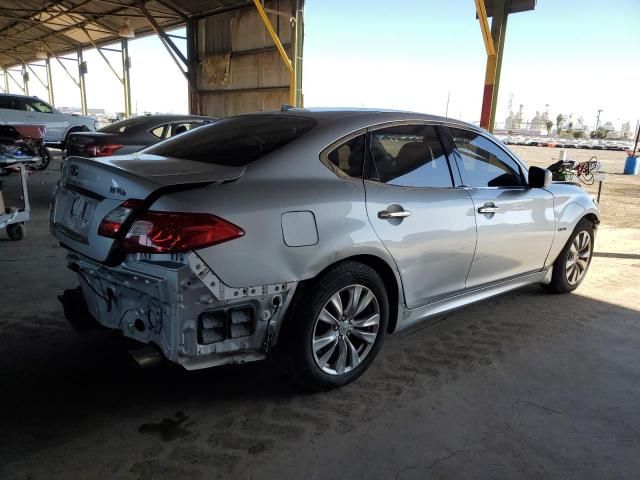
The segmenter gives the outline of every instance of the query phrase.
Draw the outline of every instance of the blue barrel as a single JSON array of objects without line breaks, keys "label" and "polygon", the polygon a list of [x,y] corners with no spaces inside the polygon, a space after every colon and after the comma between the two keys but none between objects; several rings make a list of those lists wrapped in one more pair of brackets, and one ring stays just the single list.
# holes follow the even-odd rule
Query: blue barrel
[{"label": "blue barrel", "polygon": [[624,174],[629,175],[637,175],[640,167],[640,163],[638,157],[634,156],[629,156],[626,160],[624,170]]}]

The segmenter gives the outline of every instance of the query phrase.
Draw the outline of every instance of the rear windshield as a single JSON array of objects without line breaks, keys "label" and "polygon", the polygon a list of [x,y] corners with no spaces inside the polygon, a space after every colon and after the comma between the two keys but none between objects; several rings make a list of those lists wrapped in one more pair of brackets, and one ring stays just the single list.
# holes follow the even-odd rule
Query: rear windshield
[{"label": "rear windshield", "polygon": [[107,133],[123,133],[132,128],[149,122],[149,118],[145,116],[138,117],[134,117],[113,123],[102,128],[97,131]]},{"label": "rear windshield", "polygon": [[240,116],[221,120],[214,124],[201,127],[146,149],[144,153],[229,166],[244,166],[282,147],[310,130],[316,124],[312,119],[293,116],[260,114],[251,116]]}]

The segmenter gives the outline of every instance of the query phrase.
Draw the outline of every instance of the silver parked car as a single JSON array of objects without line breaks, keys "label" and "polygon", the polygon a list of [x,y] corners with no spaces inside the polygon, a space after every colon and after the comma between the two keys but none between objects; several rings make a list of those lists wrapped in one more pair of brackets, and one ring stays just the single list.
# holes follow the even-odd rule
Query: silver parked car
[{"label": "silver parked car", "polygon": [[592,255],[599,209],[592,199],[573,183],[551,183],[550,171],[527,166],[489,133],[465,123],[429,115],[383,111],[286,109],[282,111],[231,117],[155,145],[137,154],[100,159],[68,158],[49,213],[52,232],[68,250],[68,266],[76,272],[81,286],[62,297],[68,319],[77,326],[88,316],[126,336],[155,346],[170,360],[192,369],[264,359],[273,348],[293,376],[308,388],[327,389],[352,381],[367,369],[382,346],[384,336],[429,317],[529,284],[542,283],[552,292],[571,292],[584,280]]},{"label": "silver parked car", "polygon": [[95,118],[84,116],[63,113],[37,97],[11,94],[0,94],[0,124],[29,124],[46,125],[44,140],[46,144],[64,148],[69,134],[73,132],[92,131],[98,129],[98,123]]}]

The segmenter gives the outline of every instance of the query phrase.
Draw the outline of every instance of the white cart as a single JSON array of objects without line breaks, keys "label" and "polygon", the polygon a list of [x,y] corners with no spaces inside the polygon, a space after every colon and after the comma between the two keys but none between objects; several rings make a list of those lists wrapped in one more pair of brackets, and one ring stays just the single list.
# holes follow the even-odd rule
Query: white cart
[{"label": "white cart", "polygon": [[40,157],[15,156],[4,154],[0,154],[0,168],[14,167],[18,169],[22,194],[22,206],[4,206],[1,189],[0,192],[0,229],[6,228],[7,233],[10,239],[15,240],[21,240],[26,234],[25,222],[29,221],[30,217],[30,207],[27,183],[27,174],[26,165],[40,161]]}]

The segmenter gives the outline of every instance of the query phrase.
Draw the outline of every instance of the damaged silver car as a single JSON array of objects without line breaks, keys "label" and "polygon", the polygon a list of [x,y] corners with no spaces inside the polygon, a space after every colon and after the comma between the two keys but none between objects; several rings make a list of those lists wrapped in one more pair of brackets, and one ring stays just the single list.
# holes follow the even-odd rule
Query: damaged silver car
[{"label": "damaged silver car", "polygon": [[[459,121],[421,114],[381,111],[287,109],[232,117],[166,141],[135,154],[96,159],[68,157],[50,207],[51,231],[68,251],[68,266],[77,274],[80,286],[62,296],[66,316],[79,327],[89,319],[152,347],[157,354],[190,369],[264,359],[274,350],[293,377],[311,389],[328,389],[353,381],[369,367],[382,345],[385,334],[406,328],[421,320],[528,284],[541,283],[554,292],[572,292],[583,280],[590,264],[599,212],[594,200],[571,183],[551,183],[550,172],[527,166],[489,133]],[[148,348],[138,355],[139,362],[151,361]]]}]

